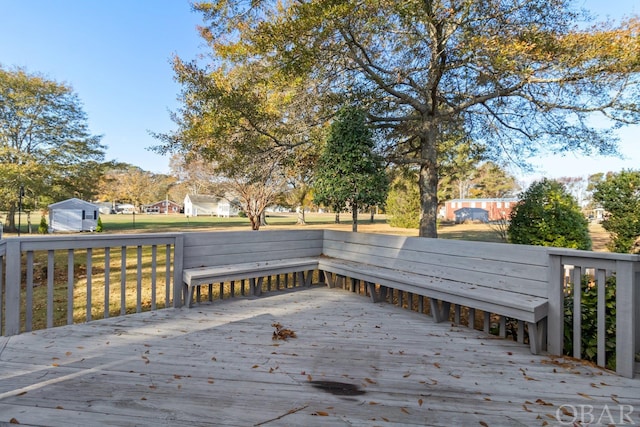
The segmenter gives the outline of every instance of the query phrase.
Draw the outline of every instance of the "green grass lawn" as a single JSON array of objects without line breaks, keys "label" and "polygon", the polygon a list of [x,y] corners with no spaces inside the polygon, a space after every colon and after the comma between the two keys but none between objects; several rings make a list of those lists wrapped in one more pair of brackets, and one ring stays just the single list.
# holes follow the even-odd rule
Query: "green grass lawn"
[{"label": "green grass lawn", "polygon": [[[204,231],[208,229],[229,229],[246,230],[250,229],[250,221],[246,218],[239,217],[221,218],[214,216],[185,217],[184,215],[140,214],[128,215],[100,215],[105,232],[146,232],[195,231],[199,230]],[[297,215],[289,213],[273,213],[266,216],[267,228],[283,226],[295,226],[297,221]],[[305,215],[305,220],[308,226],[334,225],[335,214],[322,214],[310,213]],[[373,223],[382,225],[386,224],[386,219],[379,215]],[[343,215],[342,219],[345,226],[351,224],[350,215]],[[369,223],[369,215],[363,215],[359,223]]]}]

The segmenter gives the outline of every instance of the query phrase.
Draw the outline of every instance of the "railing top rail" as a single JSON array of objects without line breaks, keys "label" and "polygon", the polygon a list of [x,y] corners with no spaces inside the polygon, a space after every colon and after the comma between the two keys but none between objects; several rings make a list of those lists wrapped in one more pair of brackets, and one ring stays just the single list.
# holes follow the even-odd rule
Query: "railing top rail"
[{"label": "railing top rail", "polygon": [[5,244],[19,243],[21,250],[44,250],[67,249],[97,248],[142,245],[165,244],[172,244],[177,237],[182,235],[182,233],[139,233],[135,234],[109,234],[99,235],[95,234],[81,235],[67,235],[16,237],[8,238]]},{"label": "railing top rail", "polygon": [[554,256],[563,256],[575,258],[585,258],[616,261],[623,261],[636,262],[640,261],[640,255],[626,254],[606,252],[597,252],[580,250],[563,248],[547,248],[549,255]]}]

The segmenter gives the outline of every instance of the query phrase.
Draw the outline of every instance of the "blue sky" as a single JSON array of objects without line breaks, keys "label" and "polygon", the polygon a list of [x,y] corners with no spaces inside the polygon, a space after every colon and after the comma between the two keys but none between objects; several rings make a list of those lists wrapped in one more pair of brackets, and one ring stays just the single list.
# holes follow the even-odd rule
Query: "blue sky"
[{"label": "blue sky", "polygon": [[[184,59],[194,59],[199,54],[206,52],[195,28],[201,21],[200,15],[192,12],[188,0],[0,0],[0,64],[5,67],[20,66],[54,80],[70,84],[83,103],[92,133],[103,135],[103,143],[108,146],[107,159],[127,162],[156,173],[168,173],[168,157],[159,156],[146,149],[157,143],[147,132],[165,132],[174,128],[168,113],[178,107],[177,97],[180,87],[174,82],[170,61],[174,53]],[[549,156],[531,162],[540,169],[534,174],[521,177],[526,182],[541,176],[582,176],[597,172],[615,171],[625,168],[640,169],[640,125],[620,131],[623,158],[585,158],[572,154],[563,157]],[[623,15],[640,14],[640,0],[576,0],[576,5],[582,5],[600,16],[618,18]]]}]

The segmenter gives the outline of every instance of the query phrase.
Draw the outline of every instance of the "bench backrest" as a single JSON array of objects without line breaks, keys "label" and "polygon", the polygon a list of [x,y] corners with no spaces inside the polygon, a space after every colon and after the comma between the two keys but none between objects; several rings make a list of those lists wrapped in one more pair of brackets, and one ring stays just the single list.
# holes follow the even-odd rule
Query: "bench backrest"
[{"label": "bench backrest", "polygon": [[319,256],[322,252],[323,242],[323,230],[276,230],[274,231],[243,231],[218,233],[202,232],[185,233],[183,246],[184,260],[183,268],[208,267],[230,264]]},{"label": "bench backrest", "polygon": [[324,239],[323,254],[327,256],[379,266],[425,274],[431,276],[541,297],[548,297],[548,283],[549,265],[547,249],[540,247],[494,243],[397,236],[376,234],[353,233],[325,230]]}]

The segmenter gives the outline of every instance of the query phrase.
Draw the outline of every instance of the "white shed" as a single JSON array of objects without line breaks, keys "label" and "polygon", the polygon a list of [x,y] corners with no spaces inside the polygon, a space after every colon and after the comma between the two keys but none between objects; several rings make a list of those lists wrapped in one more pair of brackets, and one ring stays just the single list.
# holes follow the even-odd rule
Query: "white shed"
[{"label": "white shed", "polygon": [[99,206],[93,204],[76,198],[72,198],[49,205],[49,228],[50,232],[69,232],[92,231],[96,230],[99,213]]}]

